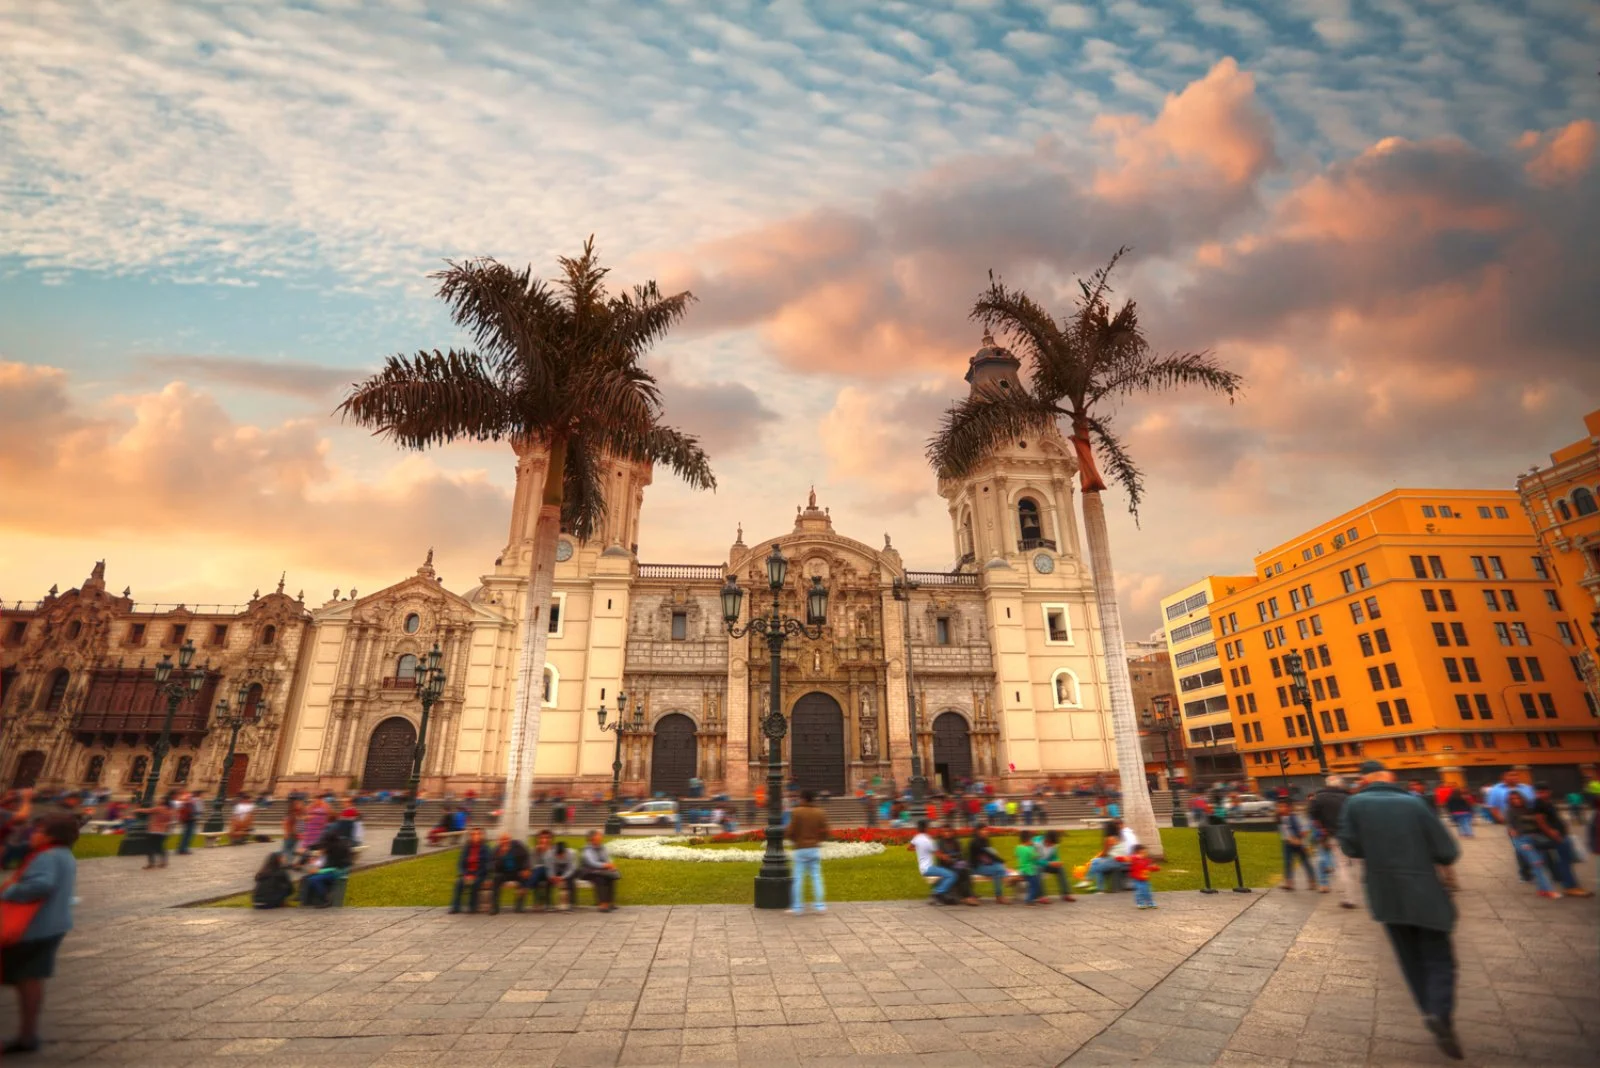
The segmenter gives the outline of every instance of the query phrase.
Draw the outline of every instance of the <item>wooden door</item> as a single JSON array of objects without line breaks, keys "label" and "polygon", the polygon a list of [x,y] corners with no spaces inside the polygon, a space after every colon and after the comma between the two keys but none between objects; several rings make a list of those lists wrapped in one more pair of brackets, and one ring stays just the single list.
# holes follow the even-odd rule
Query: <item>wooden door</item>
[{"label": "wooden door", "polygon": [[226,789],[226,796],[235,797],[241,792],[247,775],[249,760],[248,754],[235,752],[229,773]]},{"label": "wooden door", "polygon": [[688,796],[689,781],[697,772],[697,741],[695,723],[686,715],[675,713],[663,717],[656,725],[651,755],[650,790],[652,795],[659,794],[674,798]]},{"label": "wooden door", "polygon": [[362,790],[402,790],[407,787],[413,762],[417,735],[415,727],[405,718],[393,717],[382,721],[374,730],[370,740],[361,781]]},{"label": "wooden door", "polygon": [[44,751],[30,750],[20,754],[11,786],[18,789],[34,787],[44,766],[46,757]]},{"label": "wooden door", "polygon": [[936,717],[933,723],[934,762],[936,766],[944,769],[947,788],[963,780],[972,778],[972,760],[970,732],[965,718],[958,713],[947,711]]},{"label": "wooden door", "polygon": [[842,709],[834,698],[826,694],[814,692],[801,697],[794,707],[791,724],[791,779],[799,789],[808,789],[840,796],[845,795],[845,735]]}]

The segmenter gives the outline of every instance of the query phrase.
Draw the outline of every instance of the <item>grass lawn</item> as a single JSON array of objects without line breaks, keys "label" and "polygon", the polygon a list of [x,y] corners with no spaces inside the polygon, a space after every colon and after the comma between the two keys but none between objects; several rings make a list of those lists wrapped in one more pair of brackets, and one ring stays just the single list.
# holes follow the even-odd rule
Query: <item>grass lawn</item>
[{"label": "grass lawn", "polygon": [[[749,904],[758,864],[622,860],[616,863],[623,874],[617,899],[622,905]],[[456,874],[457,850],[451,850],[355,873],[348,882],[346,906],[448,906]],[[909,849],[890,845],[882,855],[823,863],[827,895],[831,901],[919,899],[928,893]],[[1162,834],[1168,856],[1151,882],[1155,892],[1198,889],[1203,886],[1197,833],[1191,829],[1165,829]],[[1267,886],[1276,881],[1281,865],[1278,837],[1272,834],[1244,833],[1237,835],[1246,886]],[[1099,835],[1091,831],[1073,831],[1063,835],[1062,854],[1070,868],[1086,861],[1098,851]],[[1232,865],[1212,868],[1213,885],[1225,889],[1233,885]],[[994,839],[996,848],[1009,859],[1018,840],[1012,836]],[[225,907],[249,907],[248,893],[215,903]],[[580,838],[565,838],[571,848],[582,845]],[[1053,879],[1046,882],[1047,892],[1054,892]],[[758,843],[742,846],[760,852]]]},{"label": "grass lawn", "polygon": [[[73,847],[73,855],[80,860],[100,858],[117,855],[120,846],[127,836],[119,834],[84,834],[79,837]],[[173,835],[168,837],[167,848],[169,853],[176,849],[179,836]]]}]

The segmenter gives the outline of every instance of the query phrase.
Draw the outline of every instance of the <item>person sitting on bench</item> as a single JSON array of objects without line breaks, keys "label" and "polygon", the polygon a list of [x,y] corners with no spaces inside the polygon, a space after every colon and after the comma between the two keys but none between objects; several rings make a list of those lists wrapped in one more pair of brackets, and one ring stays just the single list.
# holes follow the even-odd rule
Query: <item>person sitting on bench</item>
[{"label": "person sitting on bench", "polygon": [[480,892],[490,875],[491,861],[490,849],[481,828],[475,827],[470,830],[458,856],[458,877],[455,883],[449,912],[453,914],[461,912],[461,900],[465,897],[468,913],[475,913]]},{"label": "person sitting on bench", "polygon": [[[575,894],[574,881],[577,875],[576,858],[564,841],[554,841],[541,855],[541,864],[545,873],[542,889],[542,908],[552,907],[554,890],[559,886],[566,897],[563,904],[571,902]],[[550,837],[547,832],[542,836],[548,845]]]},{"label": "person sitting on bench", "polygon": [[579,862],[578,878],[589,881],[594,887],[598,911],[607,912],[615,910],[615,883],[621,877],[604,844],[602,831],[596,830],[590,832]]},{"label": "person sitting on bench", "polygon": [[338,881],[346,876],[353,863],[353,857],[348,841],[330,829],[323,836],[316,847],[318,854],[316,869],[302,879],[300,886],[300,902],[302,906],[329,907],[332,903],[332,892]]},{"label": "person sitting on bench", "polygon": [[258,909],[273,909],[283,907],[293,895],[294,887],[289,871],[285,867],[282,853],[275,851],[268,854],[265,862],[255,877],[255,885],[252,895],[252,907]]},{"label": "person sitting on bench", "polygon": [[532,873],[529,850],[524,842],[515,839],[508,833],[501,833],[492,858],[493,892],[491,902],[491,914],[499,914],[502,887],[507,883],[512,883],[514,890],[514,911],[523,912],[523,901]]},{"label": "person sitting on bench", "polygon": [[1105,892],[1105,879],[1108,874],[1112,875],[1114,889],[1128,868],[1127,863],[1113,853],[1120,843],[1119,837],[1108,836],[1104,839],[1102,851],[1089,862],[1089,874],[1095,883],[1095,887],[1098,892]]},{"label": "person sitting on bench", "polygon": [[993,849],[987,836],[988,824],[980,822],[969,841],[969,864],[973,877],[989,878],[993,881],[996,903],[1009,904],[1004,895],[1005,884],[1010,874],[1001,856]]}]

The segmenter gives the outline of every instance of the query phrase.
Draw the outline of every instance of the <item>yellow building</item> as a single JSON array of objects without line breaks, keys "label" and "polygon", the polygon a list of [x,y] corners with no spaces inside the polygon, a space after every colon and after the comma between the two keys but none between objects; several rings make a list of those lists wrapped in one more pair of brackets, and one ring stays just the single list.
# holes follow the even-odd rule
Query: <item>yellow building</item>
[{"label": "yellow building", "polygon": [[[1444,779],[1476,786],[1516,766],[1563,789],[1577,777],[1577,765],[1600,757],[1600,719],[1587,699],[1581,668],[1582,641],[1539,540],[1512,490],[1393,490],[1255,558],[1255,573],[1213,600],[1210,610],[1245,772],[1265,787],[1287,780],[1310,786],[1319,772],[1313,745],[1319,734],[1330,770],[1351,772],[1363,759],[1380,758],[1403,778]],[[1290,651],[1303,655],[1312,711],[1298,703],[1284,663]]]},{"label": "yellow building", "polygon": [[1526,512],[1539,539],[1557,587],[1558,597],[1566,612],[1568,625],[1590,649],[1582,653],[1590,700],[1600,703],[1600,600],[1600,409],[1585,416],[1586,437],[1552,453],[1550,467],[1533,469],[1518,479],[1518,489]]},{"label": "yellow building", "polygon": [[1176,682],[1192,784],[1201,785],[1238,780],[1243,774],[1235,743],[1235,725],[1231,717],[1229,696],[1209,606],[1232,587],[1252,581],[1247,577],[1208,577],[1174,592],[1160,602],[1168,652]]}]

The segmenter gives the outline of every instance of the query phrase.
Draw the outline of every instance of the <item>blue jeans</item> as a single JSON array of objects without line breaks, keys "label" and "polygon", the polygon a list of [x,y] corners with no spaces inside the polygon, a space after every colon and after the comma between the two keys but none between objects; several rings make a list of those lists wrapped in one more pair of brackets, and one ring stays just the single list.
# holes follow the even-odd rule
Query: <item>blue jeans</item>
[{"label": "blue jeans", "polygon": [[1466,838],[1474,837],[1474,826],[1473,817],[1470,811],[1451,813],[1460,836]]},{"label": "blue jeans", "polygon": [[931,893],[936,896],[946,894],[957,880],[957,873],[950,869],[937,865],[930,865],[922,874],[929,877],[936,877],[940,880],[933,886]]},{"label": "blue jeans", "polygon": [[805,903],[803,886],[808,872],[812,882],[815,908],[822,908],[825,900],[823,879],[820,862],[820,847],[798,848],[793,851],[794,870],[793,875],[792,910],[802,911]]},{"label": "blue jeans", "polygon": [[464,874],[458,876],[453,891],[450,912],[459,912],[464,898],[467,906],[467,911],[471,912],[475,910],[480,891],[487,879],[486,873],[481,872],[470,877]]},{"label": "blue jeans", "polygon": [[1041,872],[1024,875],[1026,887],[1026,900],[1031,903],[1043,897],[1043,880]]},{"label": "blue jeans", "polygon": [[1137,906],[1154,906],[1153,893],[1148,880],[1133,880],[1134,901]]},{"label": "blue jeans", "polygon": [[1540,850],[1547,865],[1552,872],[1556,881],[1565,889],[1576,889],[1579,885],[1575,873],[1577,858],[1570,839],[1564,837],[1550,846],[1541,846]]},{"label": "blue jeans", "polygon": [[1097,856],[1090,861],[1089,872],[1095,883],[1097,892],[1105,892],[1105,876],[1109,873],[1127,870],[1127,865],[1122,861],[1114,857],[1105,857]]},{"label": "blue jeans", "polygon": [[1284,874],[1284,885],[1292,885],[1293,879],[1294,861],[1298,859],[1306,874],[1310,888],[1315,888],[1318,884],[1316,875],[1312,868],[1306,848],[1302,845],[1293,845],[1284,840],[1282,847]]},{"label": "blue jeans", "polygon": [[1532,874],[1538,890],[1542,892],[1553,892],[1554,888],[1550,878],[1541,852],[1533,837],[1524,835],[1513,838],[1513,843],[1518,855],[1526,863]]},{"label": "blue jeans", "polygon": [[195,821],[186,821],[181,824],[181,833],[177,851],[180,855],[189,853],[195,830]]},{"label": "blue jeans", "polygon": [[1003,864],[991,863],[991,864],[974,867],[972,870],[974,877],[988,878],[993,881],[996,900],[1002,899],[1004,895],[1004,888],[1007,870]]}]

